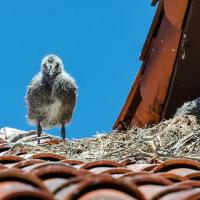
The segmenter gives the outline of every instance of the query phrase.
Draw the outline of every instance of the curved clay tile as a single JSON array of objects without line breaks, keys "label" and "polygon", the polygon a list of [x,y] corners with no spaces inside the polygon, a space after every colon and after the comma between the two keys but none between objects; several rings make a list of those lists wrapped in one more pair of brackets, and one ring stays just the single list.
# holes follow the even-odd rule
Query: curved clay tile
[{"label": "curved clay tile", "polygon": [[101,171],[99,174],[103,174],[116,175],[122,175],[133,172],[131,170],[124,167],[115,167],[117,168],[112,168]]},{"label": "curved clay tile", "polygon": [[37,178],[37,177],[30,174],[25,174],[22,170],[18,169],[8,169],[1,171],[0,176],[0,182],[4,182],[15,181],[23,183],[25,183],[39,189],[46,191],[48,191],[46,187],[44,185],[41,180]]},{"label": "curved clay tile", "polygon": [[85,179],[88,177],[86,176],[91,176],[92,174],[85,170],[85,174],[82,173],[83,170],[79,170],[78,173],[79,174],[69,174],[69,171],[68,174],[53,174],[55,175],[51,178],[52,177],[48,177],[48,179],[43,180],[44,185],[53,193],[57,193],[55,192],[60,188],[61,188],[66,185],[68,185],[71,180],[75,180],[74,179],[82,177],[81,180]]},{"label": "curved clay tile", "polygon": [[174,184],[174,186],[185,186],[185,185],[191,188],[200,188],[200,182],[195,180],[188,180]]},{"label": "curved clay tile", "polygon": [[62,166],[66,167],[65,166],[73,169],[77,169],[72,166],[70,166],[64,163],[60,162],[45,162],[43,163],[39,163],[24,167],[23,170],[27,172],[29,172],[43,168],[50,166],[52,167],[55,166]]},{"label": "curved clay tile", "polygon": [[[94,191],[95,192],[101,191],[101,196],[97,195],[96,197],[105,199],[105,197],[112,199],[114,199],[117,197],[114,194],[118,194],[120,191],[120,194],[124,194],[124,197],[129,197],[130,200],[137,199],[145,199],[141,192],[140,192],[134,184],[129,184],[124,182],[123,180],[115,179],[109,176],[105,176],[101,175],[102,176],[97,176],[87,177],[87,179],[80,181],[75,184],[71,184],[67,186],[56,192],[55,197],[57,199],[63,200],[65,199],[69,200],[76,199],[86,199],[86,196],[90,194],[90,192]],[[108,190],[113,192],[110,193],[111,196],[107,195],[108,196],[104,196],[104,190]],[[95,194],[93,192],[94,196],[95,198]]]},{"label": "curved clay tile", "polygon": [[177,168],[169,170],[168,172],[171,173],[182,176],[188,176],[189,175],[197,172],[197,170],[189,168],[185,168],[181,167],[183,168]]},{"label": "curved clay tile", "polygon": [[111,169],[115,169],[115,167],[109,167],[104,166],[100,167],[95,167],[87,170],[94,174],[99,174],[103,173],[103,172]]},{"label": "curved clay tile", "polygon": [[182,176],[172,173],[165,172],[167,173],[160,173],[154,174],[165,178],[166,178],[170,180],[174,183],[181,182],[181,181],[185,181],[190,180],[186,177]]},{"label": "curved clay tile", "polygon": [[[188,190],[183,190],[176,192],[175,192],[168,194],[164,195],[161,199],[164,200],[196,200],[200,199],[200,190],[195,190],[192,189]],[[154,198],[153,200],[155,200]]]},{"label": "curved clay tile", "polygon": [[185,168],[197,170],[200,170],[200,163],[196,161],[187,159],[173,159],[166,161],[159,165],[155,167],[152,171],[154,173],[163,172],[167,172],[174,169],[181,168]]},{"label": "curved clay tile", "polygon": [[124,164],[114,161],[110,160],[98,160],[96,161],[90,162],[82,165],[80,168],[83,169],[90,169],[98,167],[124,167]]},{"label": "curved clay tile", "polygon": [[45,153],[40,153],[32,155],[32,157],[30,158],[35,159],[39,159],[51,161],[58,161],[66,159],[66,157],[58,154],[53,153],[49,153],[43,152]]},{"label": "curved clay tile", "polygon": [[136,184],[138,186],[145,185],[149,185],[153,184],[154,185],[158,185],[162,186],[169,185],[173,184],[173,182],[166,178],[159,176],[157,176],[153,174],[140,174],[142,175],[131,176],[133,177],[128,177],[122,178],[127,182],[128,182]]},{"label": "curved clay tile", "polygon": [[119,178],[131,177],[135,177],[134,176],[147,174],[147,175],[150,173],[143,171],[139,171],[137,172],[131,172],[123,175]]},{"label": "curved clay tile", "polygon": [[[180,186],[171,185],[167,186],[163,186],[162,188],[159,189],[161,190],[154,191],[153,192],[151,187],[152,194],[151,199],[152,200],[160,200],[165,198],[165,196],[172,194],[176,194],[176,192],[178,192],[188,190],[192,187],[188,186],[185,185],[181,186]],[[143,191],[145,194],[145,192],[147,193],[148,192],[148,188],[144,188],[143,187]],[[145,191],[144,189],[145,189],[147,190]],[[179,199],[178,196],[177,199]]]},{"label": "curved clay tile", "polygon": [[29,160],[24,160],[17,163],[12,166],[12,168],[22,168],[32,165],[40,163],[44,163],[45,161],[44,160],[36,159],[33,159]]},{"label": "curved clay tile", "polygon": [[74,168],[68,166],[60,165],[46,165],[44,168],[44,166],[33,170],[32,169],[31,174],[33,174],[40,178],[40,179],[45,180],[51,178],[63,178],[67,179],[78,176],[80,175],[79,171]]},{"label": "curved clay tile", "polygon": [[0,156],[0,163],[5,164],[7,164],[19,162],[25,160],[24,158],[18,156],[12,155],[8,155],[10,156]]},{"label": "curved clay tile", "polygon": [[47,191],[38,190],[37,188],[31,187],[30,186],[30,185],[24,183],[13,181],[9,181],[11,182],[0,182],[0,191],[1,189],[0,196],[0,200],[20,200],[24,199],[39,200],[52,200],[54,199],[51,193]]},{"label": "curved clay tile", "polygon": [[61,162],[72,165],[79,165],[84,164],[84,162],[79,160],[71,159],[63,159],[65,160],[61,160]]},{"label": "curved clay tile", "polygon": [[123,192],[111,189],[101,189],[97,190],[94,190],[82,195],[79,199],[79,200],[83,200],[100,199],[110,199],[117,200],[115,199],[120,200],[136,200],[136,199],[127,194]]},{"label": "curved clay tile", "polygon": [[186,177],[191,180],[200,180],[200,172],[198,172],[200,171],[189,174],[184,177]]},{"label": "curved clay tile", "polygon": [[43,180],[44,185],[46,186],[51,193],[55,193],[57,189],[58,188],[62,186],[62,185],[67,183],[68,181],[67,179],[61,178],[50,178],[46,180]]},{"label": "curved clay tile", "polygon": [[139,187],[139,188],[145,196],[147,200],[153,200],[151,199],[157,200],[155,199],[159,200],[158,199],[160,200],[160,197],[164,196],[163,195],[179,191],[189,189],[188,187],[184,186],[185,187],[178,186],[174,187],[173,185],[166,186],[152,185],[143,185]]}]

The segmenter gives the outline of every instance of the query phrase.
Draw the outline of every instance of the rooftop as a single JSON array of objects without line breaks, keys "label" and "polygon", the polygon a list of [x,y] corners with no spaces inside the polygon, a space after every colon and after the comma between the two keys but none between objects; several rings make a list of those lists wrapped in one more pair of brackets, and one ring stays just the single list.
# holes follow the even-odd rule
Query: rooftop
[{"label": "rooftop", "polygon": [[115,199],[120,200],[133,200],[138,199],[142,200],[159,199],[176,199],[185,200],[200,199],[200,163],[189,159],[177,159],[169,160],[163,163],[157,164],[136,164],[130,160],[126,160],[119,162],[108,160],[101,160],[85,163],[78,160],[73,160],[57,154],[47,153],[42,153],[38,154],[34,154],[25,159],[23,156],[0,156],[0,191],[0,199],[23,199],[27,198],[36,199],[54,199],[61,200],[66,199],[70,200],[74,199],[85,200]]},{"label": "rooftop", "polygon": [[40,138],[41,144],[37,145],[36,131],[25,131],[9,128],[4,128],[0,129],[0,189],[0,199],[22,199],[26,198],[37,199],[70,199],[91,200],[110,199],[124,200],[141,199],[145,200],[150,199],[200,199],[200,173],[199,152],[200,147],[198,137],[200,130],[200,126],[195,116],[179,116],[163,122],[153,127],[144,129],[140,128],[136,128],[132,129],[127,132],[113,133],[98,135],[92,138],[87,138],[76,140],[69,140],[64,142],[58,138],[49,135],[45,133]]}]

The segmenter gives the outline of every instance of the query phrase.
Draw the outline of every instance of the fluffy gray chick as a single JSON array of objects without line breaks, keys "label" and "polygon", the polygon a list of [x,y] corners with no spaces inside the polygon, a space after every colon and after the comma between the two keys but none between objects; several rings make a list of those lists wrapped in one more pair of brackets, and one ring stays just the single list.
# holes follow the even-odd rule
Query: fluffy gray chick
[{"label": "fluffy gray chick", "polygon": [[76,103],[77,95],[77,87],[75,81],[68,73],[64,71],[64,67],[62,62],[60,58],[55,55],[48,55],[42,60],[41,67],[41,71],[33,78],[28,87],[26,96],[25,98],[28,110],[28,121],[32,124],[37,125],[37,133],[39,138],[43,129],[47,129],[53,126],[61,126],[61,134],[63,139],[65,139],[65,124],[69,123],[72,117],[73,111]]},{"label": "fluffy gray chick", "polygon": [[177,110],[175,114],[175,116],[191,115],[192,115],[196,116],[199,121],[200,119],[200,97],[198,98],[197,98],[191,101],[186,102],[179,108]]}]

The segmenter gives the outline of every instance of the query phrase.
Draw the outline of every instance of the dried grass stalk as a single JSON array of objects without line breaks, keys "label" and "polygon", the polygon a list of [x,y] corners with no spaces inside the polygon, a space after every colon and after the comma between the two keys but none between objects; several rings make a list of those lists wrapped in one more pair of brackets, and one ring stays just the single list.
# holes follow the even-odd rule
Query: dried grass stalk
[{"label": "dried grass stalk", "polygon": [[29,153],[48,152],[59,153],[67,157],[84,161],[89,161],[101,159],[110,159],[120,161],[126,159],[133,159],[137,163],[151,163],[179,157],[189,158],[197,160],[200,160],[200,142],[199,144],[200,136],[200,126],[195,116],[179,116],[162,122],[150,128],[134,128],[125,132],[117,133],[110,133],[97,135],[96,137],[73,140],[69,140],[65,142],[60,142],[57,144],[47,144],[39,147],[28,145],[16,145],[9,154],[20,152],[21,148],[27,147]]}]

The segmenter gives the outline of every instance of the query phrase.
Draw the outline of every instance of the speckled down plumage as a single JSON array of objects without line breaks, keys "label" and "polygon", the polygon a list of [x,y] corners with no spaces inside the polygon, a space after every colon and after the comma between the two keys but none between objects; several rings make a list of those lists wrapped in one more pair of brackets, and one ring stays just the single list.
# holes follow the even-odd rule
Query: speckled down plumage
[{"label": "speckled down plumage", "polygon": [[198,120],[200,120],[200,98],[197,98],[191,101],[186,102],[179,108],[177,110],[175,114],[175,116],[193,115],[197,117]]},{"label": "speckled down plumage", "polygon": [[77,94],[77,87],[75,81],[68,73],[64,71],[63,64],[60,58],[54,55],[49,55],[43,59],[42,63],[41,70],[32,80],[28,87],[26,97],[25,97],[28,109],[28,121],[32,124],[36,125],[40,122],[41,127],[46,129],[55,126],[59,126],[63,123],[65,124],[70,122],[76,102]]}]

